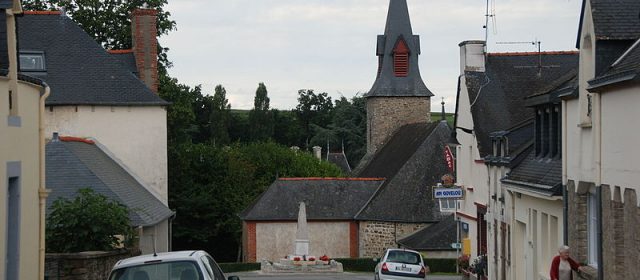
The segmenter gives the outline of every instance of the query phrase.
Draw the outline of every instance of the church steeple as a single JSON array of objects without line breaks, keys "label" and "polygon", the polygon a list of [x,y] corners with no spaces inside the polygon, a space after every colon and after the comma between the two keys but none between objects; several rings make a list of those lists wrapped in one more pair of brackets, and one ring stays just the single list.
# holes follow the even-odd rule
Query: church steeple
[{"label": "church steeple", "polygon": [[365,97],[384,96],[388,97],[411,96],[422,96],[429,97],[433,95],[424,83],[420,75],[418,63],[418,57],[420,54],[420,41],[418,35],[413,35],[407,4],[406,0],[390,0],[384,35],[378,35],[376,55],[378,56],[379,65],[377,78],[371,89]]}]

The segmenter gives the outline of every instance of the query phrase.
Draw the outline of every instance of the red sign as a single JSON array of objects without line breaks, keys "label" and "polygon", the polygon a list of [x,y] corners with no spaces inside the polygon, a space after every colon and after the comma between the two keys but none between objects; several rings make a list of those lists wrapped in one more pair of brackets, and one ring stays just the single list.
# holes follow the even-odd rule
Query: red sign
[{"label": "red sign", "polygon": [[455,172],[454,171],[454,158],[449,146],[445,146],[444,151],[444,155],[447,166],[451,173]]}]

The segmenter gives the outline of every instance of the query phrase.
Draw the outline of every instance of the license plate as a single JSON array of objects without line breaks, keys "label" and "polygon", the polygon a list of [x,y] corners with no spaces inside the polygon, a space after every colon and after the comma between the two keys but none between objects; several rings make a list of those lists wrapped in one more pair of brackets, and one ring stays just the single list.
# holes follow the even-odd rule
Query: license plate
[{"label": "license plate", "polygon": [[396,267],[396,270],[400,271],[404,271],[411,272],[411,268],[409,267]]}]

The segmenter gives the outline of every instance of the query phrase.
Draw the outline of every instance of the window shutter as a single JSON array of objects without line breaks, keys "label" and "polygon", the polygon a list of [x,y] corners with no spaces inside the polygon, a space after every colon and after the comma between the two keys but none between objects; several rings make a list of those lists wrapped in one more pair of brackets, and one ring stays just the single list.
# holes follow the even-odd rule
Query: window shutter
[{"label": "window shutter", "polygon": [[401,39],[396,46],[394,50],[394,73],[396,77],[408,77],[409,59],[409,51],[406,44],[404,40]]}]

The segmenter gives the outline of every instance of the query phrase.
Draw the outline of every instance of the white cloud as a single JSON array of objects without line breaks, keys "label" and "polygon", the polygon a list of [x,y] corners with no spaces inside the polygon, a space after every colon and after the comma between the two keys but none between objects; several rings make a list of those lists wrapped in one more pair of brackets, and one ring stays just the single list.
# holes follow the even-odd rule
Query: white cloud
[{"label": "white cloud", "polygon": [[[377,61],[375,54],[376,35],[383,34],[389,0],[179,0],[169,2],[167,9],[177,23],[179,29],[160,39],[163,45],[170,48],[169,58],[175,65],[169,72],[181,82],[191,85],[202,84],[204,92],[212,93],[215,85],[224,84],[233,108],[252,108],[255,90],[259,82],[266,82],[273,107],[285,109],[296,107],[298,89],[311,88],[319,92],[326,91],[337,99],[342,94],[349,97],[359,92],[366,92],[374,81]],[[453,111],[459,66],[458,43],[465,40],[484,38],[485,1],[476,0],[434,1],[408,0],[414,33],[421,35],[422,53],[420,60],[421,72],[427,86],[436,94],[432,108],[439,111],[441,97],[445,97],[448,111]],[[566,50],[573,49],[581,1],[541,0],[536,1],[518,0],[496,0],[495,6],[498,34],[490,34],[489,51],[535,51],[532,45],[497,45],[493,42],[542,40],[543,50]]]}]

